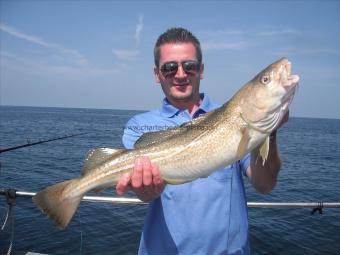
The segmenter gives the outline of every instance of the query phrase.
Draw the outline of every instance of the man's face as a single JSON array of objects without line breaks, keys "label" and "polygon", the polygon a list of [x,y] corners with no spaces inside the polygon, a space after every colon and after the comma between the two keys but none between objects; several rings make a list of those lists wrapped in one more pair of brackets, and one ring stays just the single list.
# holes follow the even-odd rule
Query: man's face
[{"label": "man's face", "polygon": [[161,84],[163,91],[170,103],[185,103],[196,103],[199,98],[199,87],[200,81],[203,77],[203,64],[197,64],[196,49],[192,43],[168,43],[170,44],[165,44],[160,47],[160,53],[159,68],[155,67],[155,73],[156,81]]}]

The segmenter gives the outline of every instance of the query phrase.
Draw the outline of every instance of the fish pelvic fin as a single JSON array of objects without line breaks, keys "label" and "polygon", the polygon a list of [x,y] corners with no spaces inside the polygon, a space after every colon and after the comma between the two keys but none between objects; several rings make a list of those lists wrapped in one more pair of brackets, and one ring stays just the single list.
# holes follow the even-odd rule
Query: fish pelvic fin
[{"label": "fish pelvic fin", "polygon": [[80,203],[83,195],[76,197],[70,197],[64,196],[63,191],[70,185],[75,185],[73,184],[79,180],[75,179],[73,180],[65,181],[54,185],[47,188],[39,192],[32,198],[35,204],[39,207],[41,211],[47,215],[49,219],[57,225],[60,229],[64,229],[68,224],[72,218]]},{"label": "fish pelvic fin", "polygon": [[86,158],[85,158],[83,167],[82,172],[82,176],[85,176],[99,165],[109,159],[115,156],[117,156],[127,150],[123,149],[119,149],[103,148],[99,148],[97,149],[93,149],[88,152]]},{"label": "fish pelvic fin", "polygon": [[183,184],[191,181],[192,180],[177,179],[175,179],[163,177],[163,179],[167,182],[165,183],[176,185]]},{"label": "fish pelvic fin", "polygon": [[268,136],[265,140],[261,146],[259,150],[260,156],[262,157],[262,161],[263,165],[264,165],[268,157],[269,151],[269,147],[270,137]]}]

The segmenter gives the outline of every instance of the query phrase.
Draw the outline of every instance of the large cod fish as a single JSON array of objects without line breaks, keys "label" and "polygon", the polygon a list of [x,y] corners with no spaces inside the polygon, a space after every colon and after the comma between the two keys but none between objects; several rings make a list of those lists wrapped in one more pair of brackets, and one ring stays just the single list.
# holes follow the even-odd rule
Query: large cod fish
[{"label": "large cod fish", "polygon": [[73,216],[84,194],[92,190],[99,190],[114,186],[123,173],[132,172],[136,158],[147,155],[153,163],[158,165],[163,179],[170,184],[179,184],[189,182],[199,178],[206,177],[215,171],[224,167],[240,159],[247,153],[260,146],[260,152],[264,164],[267,157],[269,148],[269,135],[276,128],[287,111],[292,100],[299,80],[298,75],[291,75],[291,64],[285,57],[268,66],[244,86],[223,106],[200,117],[175,128],[145,134],[137,141],[133,150],[101,148],[90,151],[85,160],[81,177],[56,184],[38,192],[32,199],[45,214],[62,229],[66,227]]}]

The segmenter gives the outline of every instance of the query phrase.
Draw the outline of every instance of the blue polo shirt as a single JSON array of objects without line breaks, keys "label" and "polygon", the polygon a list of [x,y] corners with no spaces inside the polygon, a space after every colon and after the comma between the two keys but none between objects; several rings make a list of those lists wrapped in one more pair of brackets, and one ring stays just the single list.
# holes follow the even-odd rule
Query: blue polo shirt
[{"label": "blue polo shirt", "polygon": [[[167,185],[160,197],[150,203],[145,221],[138,254],[149,255],[181,254],[186,255],[249,254],[248,223],[248,215],[243,180],[243,176],[250,163],[250,155],[246,157],[225,168],[215,172],[206,178],[201,178],[189,183],[178,185]],[[138,138],[145,132],[152,132],[178,125],[191,120],[188,110],[177,109],[164,98],[162,108],[137,115],[128,121],[124,130],[123,141],[125,147],[131,149]],[[210,102],[206,95],[201,94],[202,102],[199,108],[193,117],[196,117],[219,107],[220,105]],[[193,158],[200,155],[192,155]]]}]

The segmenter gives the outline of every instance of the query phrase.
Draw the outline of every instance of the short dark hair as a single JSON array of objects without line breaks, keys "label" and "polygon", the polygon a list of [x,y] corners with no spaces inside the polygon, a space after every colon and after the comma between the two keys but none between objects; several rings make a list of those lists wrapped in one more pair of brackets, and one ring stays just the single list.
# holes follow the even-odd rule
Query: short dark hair
[{"label": "short dark hair", "polygon": [[160,47],[165,44],[170,43],[192,43],[194,46],[196,50],[196,56],[199,63],[203,62],[202,61],[202,53],[200,43],[198,39],[189,31],[187,29],[181,28],[171,28],[159,36],[155,45],[154,50],[154,59],[156,67],[159,67],[160,51]]}]

